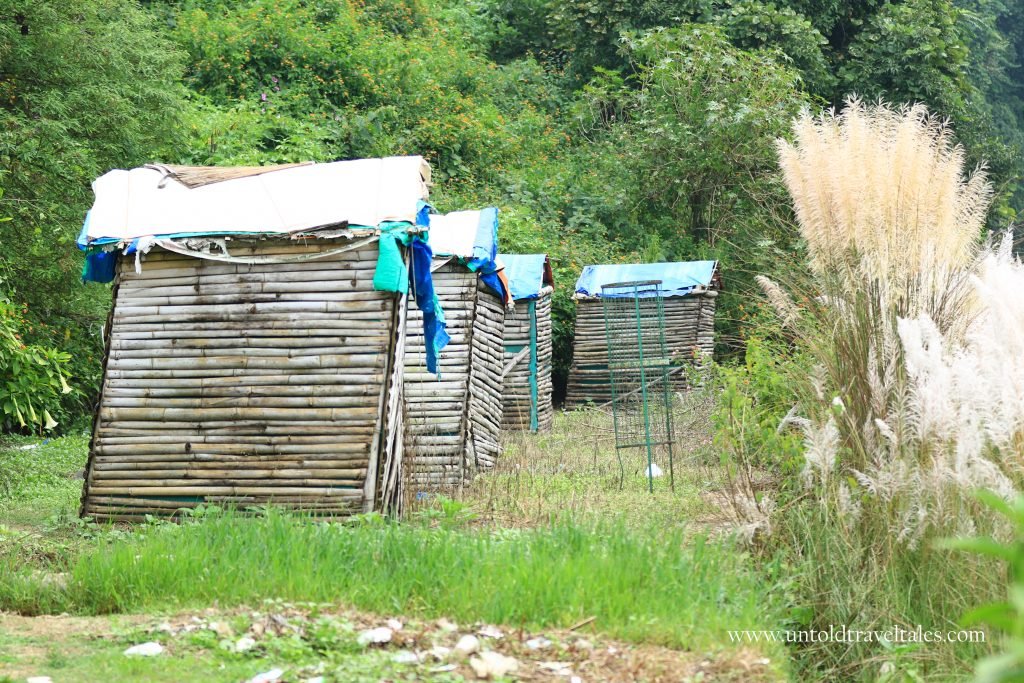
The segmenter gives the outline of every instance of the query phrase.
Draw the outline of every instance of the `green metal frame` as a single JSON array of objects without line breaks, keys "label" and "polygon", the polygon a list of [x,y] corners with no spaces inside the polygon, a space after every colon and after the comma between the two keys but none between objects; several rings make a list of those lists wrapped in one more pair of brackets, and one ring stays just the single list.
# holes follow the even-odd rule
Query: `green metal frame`
[{"label": "green metal frame", "polygon": [[642,448],[646,451],[649,492],[654,490],[655,447],[664,446],[667,452],[670,486],[674,491],[674,435],[672,394],[670,385],[671,365],[665,340],[664,303],[659,281],[608,284],[603,287],[601,297],[604,316],[608,356],[608,368],[612,399],[616,450],[620,465],[620,477],[625,477],[621,451],[625,449]]},{"label": "green metal frame", "polygon": [[538,410],[539,406],[538,387],[537,336],[536,302],[530,299],[528,307],[528,312],[530,324],[529,382],[531,398],[530,413],[530,430],[535,433],[539,430],[539,419]]}]

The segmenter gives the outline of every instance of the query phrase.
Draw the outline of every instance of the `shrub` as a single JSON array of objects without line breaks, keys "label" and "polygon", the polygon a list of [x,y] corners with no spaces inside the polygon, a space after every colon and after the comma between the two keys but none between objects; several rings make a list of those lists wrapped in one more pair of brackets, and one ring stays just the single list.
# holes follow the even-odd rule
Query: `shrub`
[{"label": "shrub", "polygon": [[58,425],[50,413],[59,403],[61,395],[72,392],[65,379],[63,368],[71,356],[58,350],[37,345],[27,345],[22,340],[22,328],[25,324],[24,314],[27,308],[19,308],[0,297],[0,427],[7,429],[38,430],[50,430]]}]

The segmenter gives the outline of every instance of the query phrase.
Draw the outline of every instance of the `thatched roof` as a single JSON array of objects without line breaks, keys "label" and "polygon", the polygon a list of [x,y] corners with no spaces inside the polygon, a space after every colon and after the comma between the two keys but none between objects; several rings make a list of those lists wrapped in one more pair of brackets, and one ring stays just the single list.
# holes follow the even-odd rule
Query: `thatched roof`
[{"label": "thatched roof", "polygon": [[216,166],[194,166],[163,164],[155,163],[144,166],[159,171],[166,176],[172,177],[189,188],[193,188],[223,181],[258,175],[271,172],[313,164],[315,162],[300,162],[286,164],[259,166],[220,167]]}]

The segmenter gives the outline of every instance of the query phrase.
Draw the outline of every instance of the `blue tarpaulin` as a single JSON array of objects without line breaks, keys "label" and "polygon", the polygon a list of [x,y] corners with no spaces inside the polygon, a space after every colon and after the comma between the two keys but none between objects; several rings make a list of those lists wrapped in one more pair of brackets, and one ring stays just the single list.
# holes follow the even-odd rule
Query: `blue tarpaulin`
[{"label": "blue tarpaulin", "polygon": [[511,295],[514,300],[524,300],[537,298],[540,291],[545,285],[545,277],[547,257],[545,254],[536,254],[520,255],[502,254],[498,256],[499,262],[504,265],[504,272],[508,281]]},{"label": "blue tarpaulin", "polygon": [[694,261],[686,262],[638,264],[621,264],[593,265],[585,267],[576,285],[576,294],[582,296],[601,297],[603,286],[616,283],[647,281],[660,281],[662,296],[682,296],[699,287],[706,287],[710,285],[717,266],[717,261]]}]

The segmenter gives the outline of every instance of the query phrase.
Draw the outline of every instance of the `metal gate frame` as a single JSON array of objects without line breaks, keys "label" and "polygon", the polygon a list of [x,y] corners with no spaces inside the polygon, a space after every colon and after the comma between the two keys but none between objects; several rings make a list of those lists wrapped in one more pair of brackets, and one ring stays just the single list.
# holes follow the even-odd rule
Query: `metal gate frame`
[{"label": "metal gate frame", "polygon": [[674,491],[674,435],[672,394],[670,384],[671,368],[665,340],[664,303],[660,280],[613,283],[602,286],[601,298],[604,315],[617,456],[620,464],[620,488],[625,474],[621,451],[625,449],[644,448],[647,455],[648,490],[654,492],[654,450],[658,445],[667,447],[670,487]]}]

